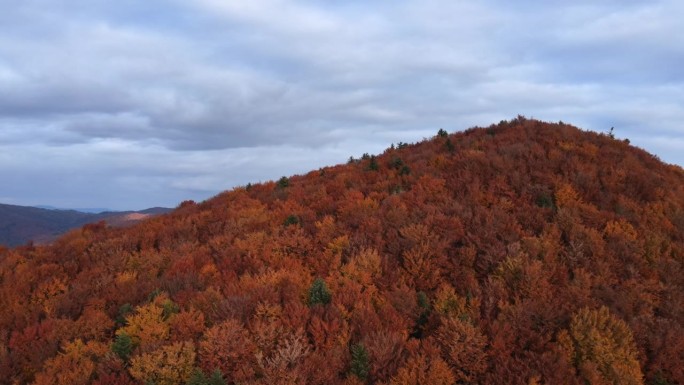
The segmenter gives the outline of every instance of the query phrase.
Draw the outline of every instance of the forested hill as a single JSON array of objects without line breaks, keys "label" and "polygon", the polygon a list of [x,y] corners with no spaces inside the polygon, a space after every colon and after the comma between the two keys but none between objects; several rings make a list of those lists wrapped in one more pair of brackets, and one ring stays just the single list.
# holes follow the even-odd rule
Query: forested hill
[{"label": "forested hill", "polygon": [[71,384],[468,384],[684,384],[684,171],[609,135],[586,132],[565,124],[552,124],[522,118],[448,135],[442,131],[431,140],[394,146],[377,156],[363,156],[344,165],[319,169],[304,175],[233,189],[203,203],[186,202],[173,212],[122,230],[92,224],[68,234],[47,247],[24,247],[0,252],[0,383]]}]

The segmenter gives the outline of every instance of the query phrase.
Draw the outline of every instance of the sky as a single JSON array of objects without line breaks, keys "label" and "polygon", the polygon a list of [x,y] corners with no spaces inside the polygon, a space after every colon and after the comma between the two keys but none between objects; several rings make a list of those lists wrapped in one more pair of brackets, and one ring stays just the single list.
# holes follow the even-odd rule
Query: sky
[{"label": "sky", "polygon": [[364,153],[380,153],[392,143],[417,141],[433,136],[441,128],[452,132],[522,116],[555,122],[561,120],[587,130],[605,132],[614,126],[616,138],[626,138],[669,163],[684,164],[684,2],[680,0],[521,1],[401,0],[356,1],[320,0],[165,0],[0,0],[0,203],[64,207],[104,207],[120,210],[159,206],[174,207],[187,198],[200,201],[235,186],[270,180],[343,162]]}]

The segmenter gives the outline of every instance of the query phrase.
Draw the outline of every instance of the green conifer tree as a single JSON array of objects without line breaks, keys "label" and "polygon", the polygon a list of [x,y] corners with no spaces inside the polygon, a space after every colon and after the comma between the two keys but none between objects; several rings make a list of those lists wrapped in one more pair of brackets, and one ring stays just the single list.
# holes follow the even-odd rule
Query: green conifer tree
[{"label": "green conifer tree", "polygon": [[128,359],[134,347],[134,343],[129,335],[125,333],[121,333],[116,336],[115,341],[111,347],[112,351],[124,361],[128,361]]},{"label": "green conifer tree", "polygon": [[351,345],[351,357],[350,372],[357,377],[362,380],[366,380],[368,376],[370,367],[368,353],[362,343]]},{"label": "green conifer tree", "polygon": [[309,305],[312,306],[319,304],[324,305],[329,303],[331,299],[331,294],[324,280],[318,277],[313,283],[309,291]]}]

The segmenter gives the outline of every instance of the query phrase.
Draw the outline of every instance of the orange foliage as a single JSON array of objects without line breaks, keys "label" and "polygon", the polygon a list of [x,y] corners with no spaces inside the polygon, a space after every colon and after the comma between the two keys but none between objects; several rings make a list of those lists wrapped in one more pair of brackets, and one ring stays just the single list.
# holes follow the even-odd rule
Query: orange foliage
[{"label": "orange foliage", "polygon": [[405,365],[401,367],[389,383],[391,385],[420,385],[424,384],[445,385],[451,385],[455,383],[455,378],[448,366],[441,358],[429,358],[423,355],[409,359]]},{"label": "orange foliage", "polygon": [[248,380],[255,375],[256,359],[256,346],[251,340],[247,331],[240,322],[233,320],[227,320],[208,329],[204,334],[199,345],[198,356],[200,365],[208,374],[218,369],[231,381],[238,383]]},{"label": "orange foliage", "polygon": [[44,370],[36,376],[34,385],[74,384],[73,385],[89,384],[95,371],[97,360],[108,352],[109,348],[105,345],[97,342],[91,342],[84,344],[80,339],[68,344],[64,347],[64,351],[46,362]]},{"label": "orange foliage", "polygon": [[470,383],[477,382],[477,379],[487,370],[487,356],[485,350],[487,341],[480,331],[466,321],[450,317],[443,320],[442,324],[437,331],[435,337],[445,360],[449,365],[458,381],[466,383]]}]

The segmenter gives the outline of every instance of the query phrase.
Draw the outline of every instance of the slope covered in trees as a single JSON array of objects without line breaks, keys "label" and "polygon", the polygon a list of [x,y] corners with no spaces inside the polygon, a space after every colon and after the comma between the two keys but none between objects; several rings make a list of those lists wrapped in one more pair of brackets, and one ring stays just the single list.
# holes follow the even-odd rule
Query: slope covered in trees
[{"label": "slope covered in trees", "polygon": [[521,119],[450,135],[445,132],[416,144],[394,146],[383,153],[273,182],[237,188],[200,204],[185,202],[175,211],[124,230],[93,224],[68,234],[48,247],[24,247],[0,252],[0,383],[68,384],[462,384],[684,384],[684,171],[610,136],[584,132],[571,126]]}]

